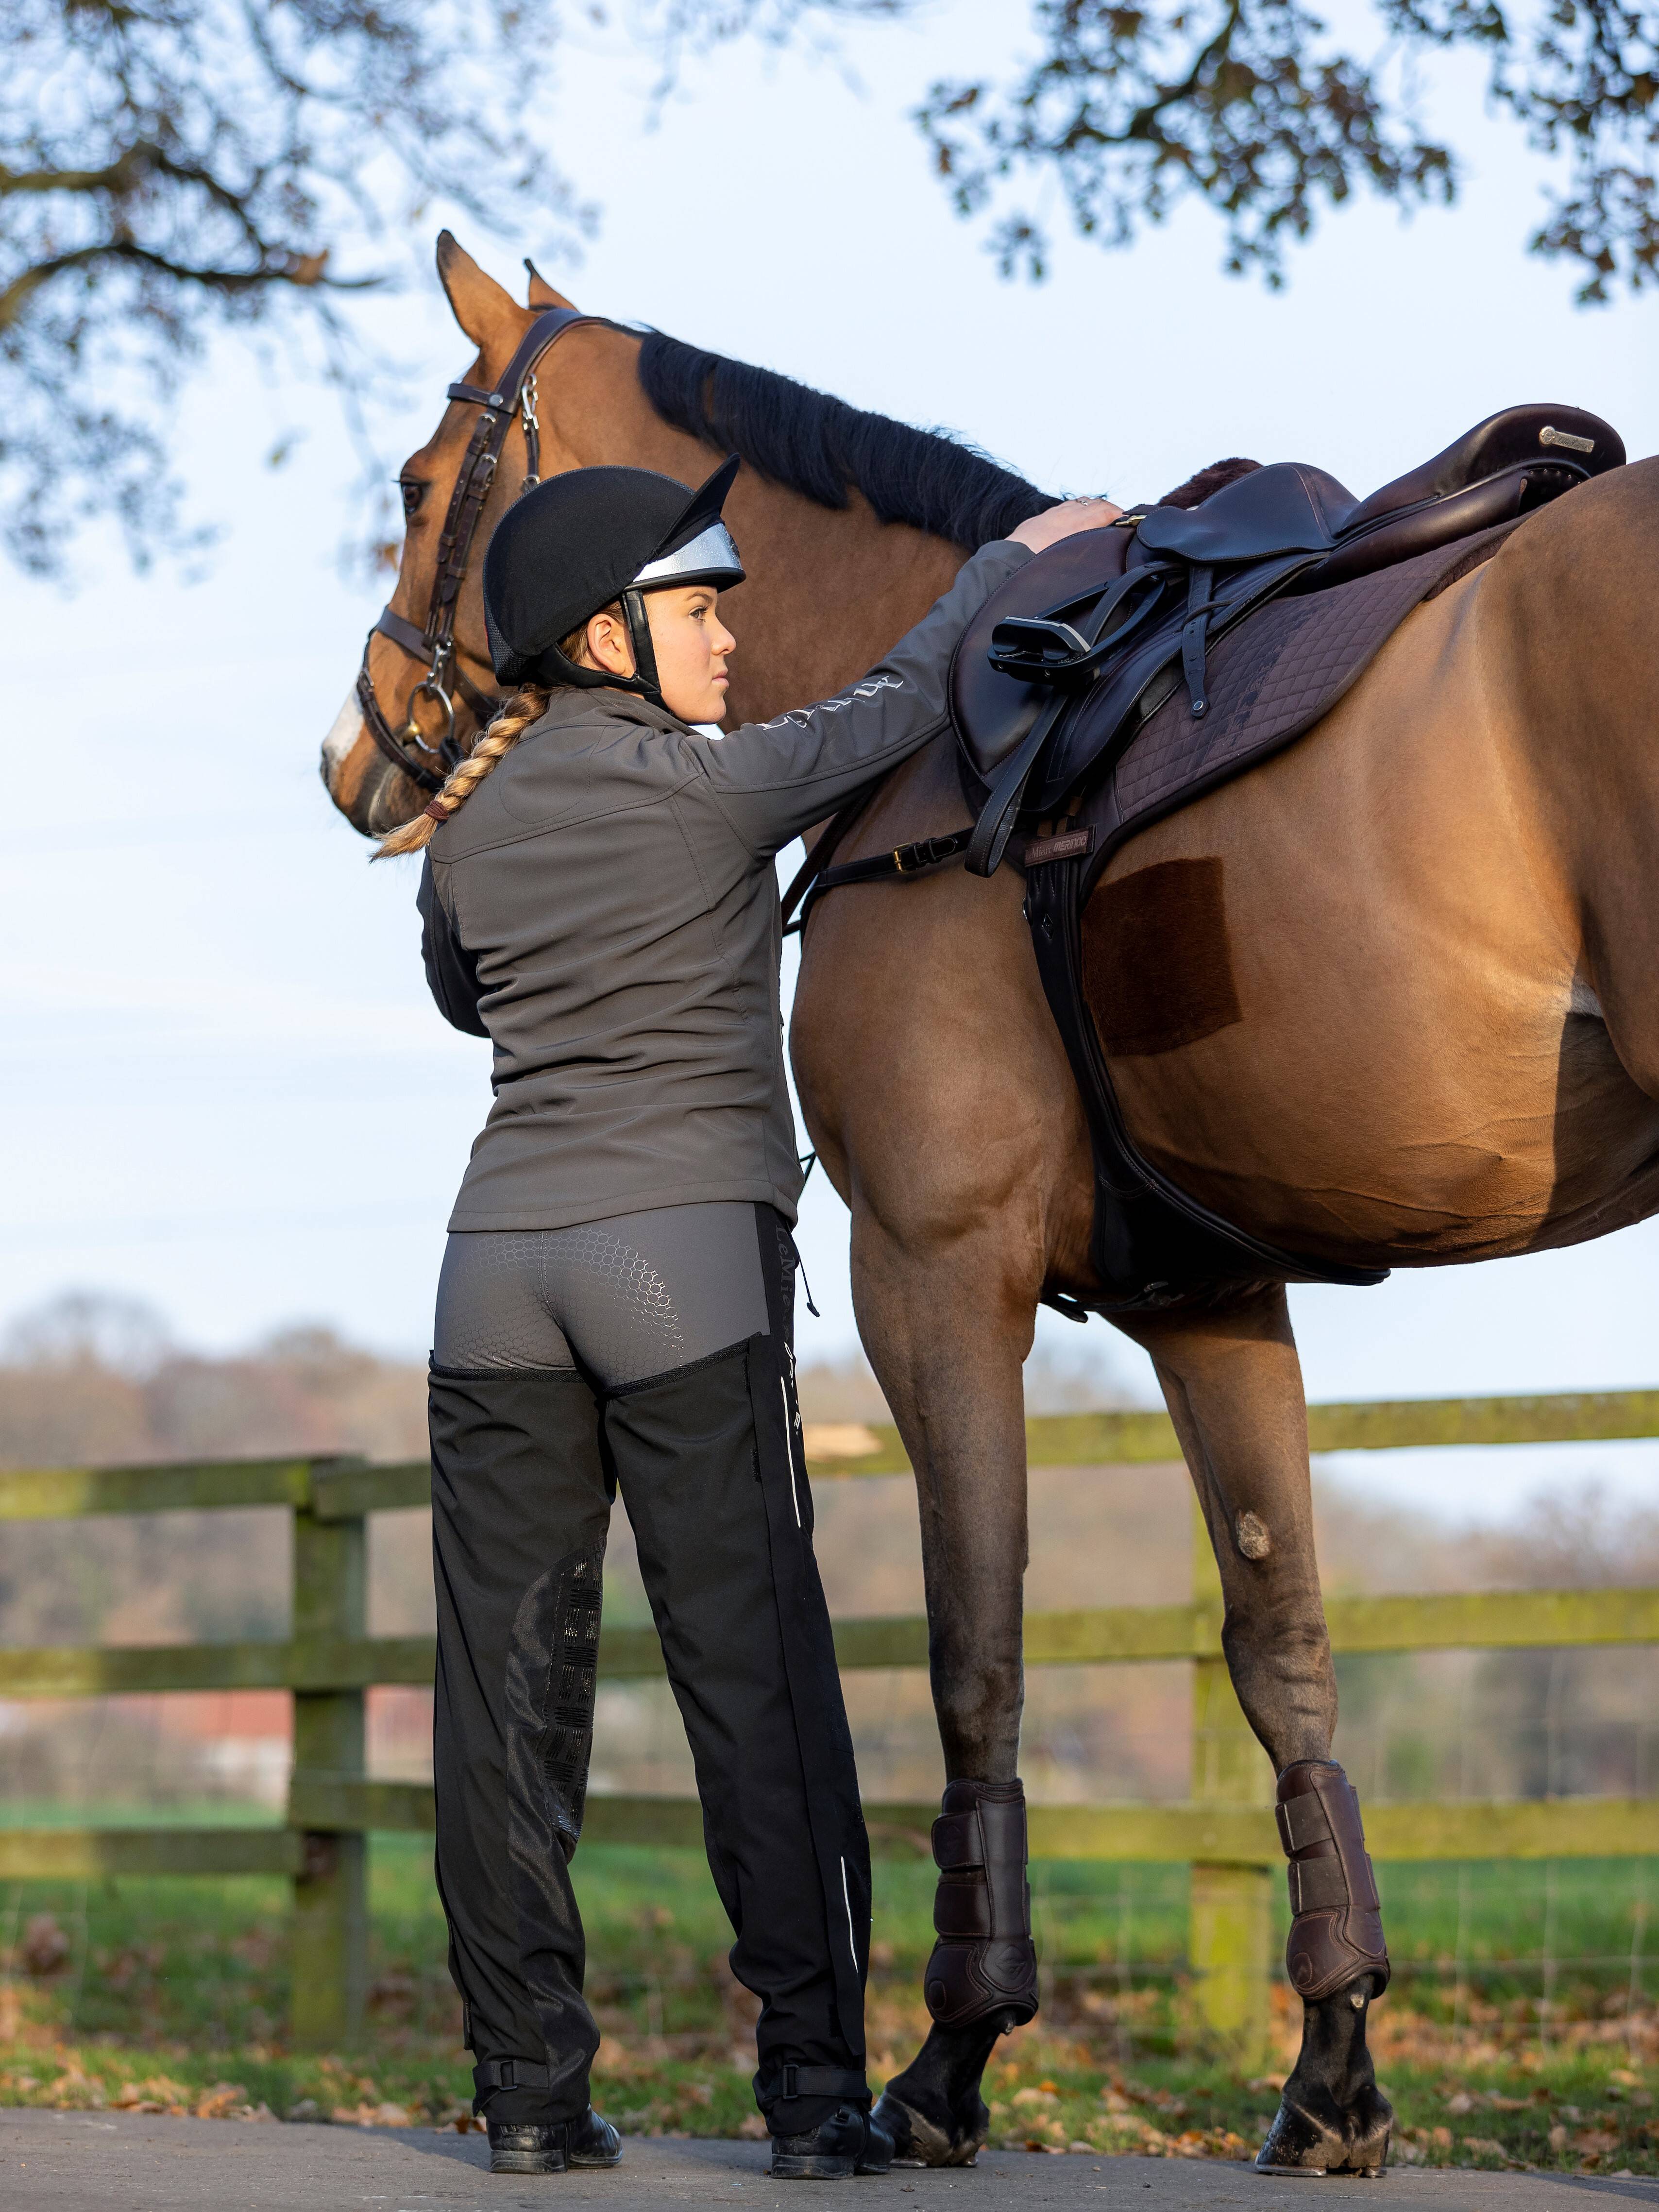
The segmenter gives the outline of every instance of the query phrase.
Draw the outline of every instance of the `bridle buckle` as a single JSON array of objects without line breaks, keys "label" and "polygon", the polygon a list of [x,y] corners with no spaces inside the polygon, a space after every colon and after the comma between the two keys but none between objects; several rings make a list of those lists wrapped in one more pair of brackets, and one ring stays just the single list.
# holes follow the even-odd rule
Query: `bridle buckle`
[{"label": "bridle buckle", "polygon": [[[396,734],[399,741],[410,743],[433,757],[441,757],[454,740],[455,714],[453,700],[441,682],[441,656],[438,657],[426,677],[414,687],[410,696],[406,724]],[[444,727],[435,744],[427,742],[416,721],[416,705],[423,696],[434,702],[444,714]]]},{"label": "bridle buckle", "polygon": [[[538,316],[518,347],[499,385],[488,390],[460,383],[448,387],[450,399],[483,410],[452,493],[439,544],[423,638],[400,617],[393,623],[389,609],[368,641],[356,688],[368,733],[380,751],[421,788],[438,792],[444,780],[410,756],[412,750],[451,769],[461,757],[452,680],[483,727],[501,702],[485,699],[454,664],[454,615],[479,517],[494,483],[506,437],[515,418],[522,417],[528,467],[521,490],[538,482],[540,429],[537,372],[542,357],[556,339],[574,325],[597,319],[562,307]],[[431,653],[431,666],[410,695],[405,723],[394,732],[378,702],[368,666],[368,646],[378,630],[410,654]],[[440,707],[444,726],[435,743],[428,743],[416,723],[416,705],[424,697]]]}]

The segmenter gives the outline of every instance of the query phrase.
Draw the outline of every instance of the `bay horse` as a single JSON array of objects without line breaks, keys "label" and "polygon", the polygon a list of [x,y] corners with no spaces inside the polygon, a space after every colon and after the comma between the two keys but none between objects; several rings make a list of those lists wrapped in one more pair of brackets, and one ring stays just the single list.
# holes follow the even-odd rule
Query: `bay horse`
[{"label": "bay horse", "polygon": [[[1224,964],[1240,1018],[1189,1042],[1109,1060],[1127,1126],[1144,1155],[1216,1212],[1278,1247],[1359,1267],[1432,1266],[1553,1248],[1622,1228],[1659,1209],[1659,757],[1650,734],[1659,683],[1659,461],[1603,475],[1524,522],[1493,558],[1413,613],[1338,707],[1297,744],[1137,836],[1109,864],[1109,882],[1174,859],[1219,868],[1225,926],[1199,948],[1171,939],[1165,972],[1133,988],[1180,994],[1191,960]],[[1003,1784],[1016,1777],[1022,1700],[1022,1581],[1027,1547],[1022,1366],[1045,1293],[1091,1297],[1091,1158],[1082,1105],[1041,988],[1012,868],[983,880],[952,869],[838,891],[818,902],[805,936],[790,1041],[810,1136],[852,1216],[853,1288],[860,1334],[916,1473],[933,1687],[947,1777]],[[854,679],[920,617],[974,549],[1049,500],[962,446],[852,410],[782,379],[635,331],[582,322],[542,362],[538,394],[541,473],[605,462],[645,465],[696,483],[733,447],[745,461],[726,510],[745,559],[730,714],[762,720]],[[1329,1756],[1337,1697],[1314,1551],[1304,1397],[1283,1282],[1269,1280],[1112,1319],[1151,1355],[1208,1527],[1224,1585],[1224,1650],[1242,1707],[1275,1768]],[[1278,2164],[1363,2172],[1382,2162],[1391,2118],[1365,2046],[1370,1976],[1304,2008],[1303,2045],[1270,2139]],[[391,611],[405,634],[371,637],[365,674],[389,725],[407,714],[422,670],[407,648],[431,601],[443,515],[477,418],[462,400],[403,471],[408,532]],[[978,2085],[1002,2020],[933,2030],[886,2095],[909,2154],[936,2165],[970,2160],[988,2124]],[[837,857],[871,855],[968,822],[948,738],[890,775]],[[486,394],[539,313],[568,304],[536,276],[522,308],[445,234],[438,266],[457,320],[478,352],[468,383]],[[367,835],[411,817],[425,795],[371,735],[354,694],[324,744],[324,775],[337,805]],[[457,738],[466,743],[491,685],[478,586],[483,539],[518,489],[516,424],[486,498],[454,611]],[[434,745],[441,727],[429,686],[410,720]]]}]

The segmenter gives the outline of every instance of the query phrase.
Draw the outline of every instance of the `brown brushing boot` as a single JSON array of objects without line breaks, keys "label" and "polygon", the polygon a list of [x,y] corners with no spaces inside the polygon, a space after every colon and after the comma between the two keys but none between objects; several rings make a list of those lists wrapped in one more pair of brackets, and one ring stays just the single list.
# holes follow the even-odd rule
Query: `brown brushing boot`
[{"label": "brown brushing boot", "polygon": [[1393,2112],[1378,2087],[1364,2036],[1368,2002],[1386,1988],[1390,1972],[1371,1861],[1366,1852],[1357,1795],[1335,1761],[1296,1761],[1279,1777],[1277,1820],[1287,1858],[1292,1923],[1286,1949],[1287,1977],[1304,2003],[1304,2045],[1256,2164],[1259,2172],[1379,2175],[1386,2161]]},{"label": "brown brushing boot", "polygon": [[890,2083],[875,2106],[874,2118],[893,2136],[898,2162],[933,2166],[973,2165],[990,2120],[978,2087],[983,2066],[999,2035],[1034,2018],[1038,2008],[1036,1958],[1031,1936],[1027,1862],[1026,1807],[1021,1783],[949,1782],[933,1832],[933,1856],[940,1870],[934,1905],[937,1942],[924,1972],[924,1993],[934,2025],[918,2058]]}]

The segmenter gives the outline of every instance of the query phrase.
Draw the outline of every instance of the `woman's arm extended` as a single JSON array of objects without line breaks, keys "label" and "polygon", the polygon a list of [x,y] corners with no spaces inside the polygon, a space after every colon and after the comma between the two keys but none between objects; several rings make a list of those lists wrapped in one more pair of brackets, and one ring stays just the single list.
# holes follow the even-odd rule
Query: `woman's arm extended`
[{"label": "woman's arm extended", "polygon": [[1121,511],[1103,499],[1064,502],[1022,525],[1012,538],[986,545],[966,563],[952,586],[882,662],[840,695],[762,724],[746,725],[704,748],[700,757],[717,799],[745,843],[759,854],[773,854],[811,824],[834,812],[856,790],[917,750],[949,723],[946,685],[951,659],[959,637],[985,600],[1033,553],[1082,528],[1101,527]]}]

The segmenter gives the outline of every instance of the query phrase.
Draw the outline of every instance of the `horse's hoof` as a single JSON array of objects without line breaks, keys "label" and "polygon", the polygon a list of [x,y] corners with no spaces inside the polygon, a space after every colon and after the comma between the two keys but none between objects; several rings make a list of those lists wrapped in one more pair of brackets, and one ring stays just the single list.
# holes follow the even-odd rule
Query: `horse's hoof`
[{"label": "horse's hoof", "polygon": [[1357,2112],[1347,2115],[1333,2109],[1329,2121],[1285,2096],[1254,2164],[1257,2172],[1281,2177],[1340,2175],[1378,2179],[1386,2165],[1393,2112],[1374,2088]]},{"label": "horse's hoof", "polygon": [[953,2167],[974,2166],[988,2126],[989,2113],[975,2093],[974,2102],[978,2105],[977,2124],[964,2132],[945,2129],[898,2099],[889,2090],[876,2102],[872,2113],[872,2121],[891,2136],[894,2143],[894,2164],[916,2167]]}]

